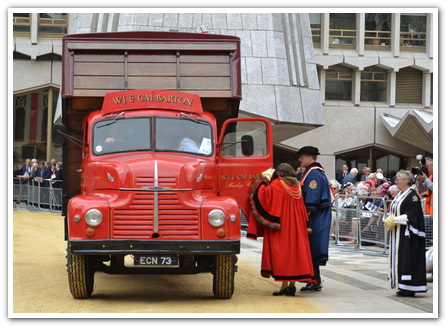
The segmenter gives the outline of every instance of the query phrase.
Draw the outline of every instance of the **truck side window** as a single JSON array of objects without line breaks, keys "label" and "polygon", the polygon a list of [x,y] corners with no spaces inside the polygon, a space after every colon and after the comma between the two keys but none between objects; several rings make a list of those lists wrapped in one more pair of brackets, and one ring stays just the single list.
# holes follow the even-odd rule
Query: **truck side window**
[{"label": "truck side window", "polygon": [[227,125],[225,132],[225,134],[221,148],[221,155],[228,157],[262,157],[266,156],[268,151],[267,134],[267,129],[264,122],[256,121],[238,121]]},{"label": "truck side window", "polygon": [[96,155],[103,155],[113,153],[125,152],[144,151],[151,150],[151,137],[151,122],[150,117],[130,117],[132,118],[107,119],[96,122],[93,129],[93,153]]}]

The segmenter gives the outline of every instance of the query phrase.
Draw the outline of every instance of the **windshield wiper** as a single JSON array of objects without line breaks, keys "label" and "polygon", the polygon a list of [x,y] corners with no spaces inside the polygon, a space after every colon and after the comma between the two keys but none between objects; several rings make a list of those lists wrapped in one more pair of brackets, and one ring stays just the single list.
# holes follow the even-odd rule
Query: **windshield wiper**
[{"label": "windshield wiper", "polygon": [[111,122],[109,122],[97,127],[98,128],[99,128],[111,125],[112,124],[116,123],[116,121],[117,121],[119,117],[124,115],[124,111],[122,112],[115,117]]},{"label": "windshield wiper", "polygon": [[181,116],[185,117],[195,122],[196,123],[200,124],[207,125],[207,122],[200,120],[198,120],[192,117],[192,115],[184,113],[185,112],[181,112],[180,115]]}]

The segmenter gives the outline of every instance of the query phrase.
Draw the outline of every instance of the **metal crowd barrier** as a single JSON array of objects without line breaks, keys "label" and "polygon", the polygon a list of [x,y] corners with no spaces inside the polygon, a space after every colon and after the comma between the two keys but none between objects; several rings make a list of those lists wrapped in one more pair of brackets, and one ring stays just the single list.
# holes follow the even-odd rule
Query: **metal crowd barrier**
[{"label": "metal crowd barrier", "polygon": [[[14,202],[21,205],[25,204],[26,206],[40,210],[45,210],[59,212],[62,210],[62,188],[53,187],[53,183],[62,182],[61,180],[54,180],[48,179],[42,180],[42,183],[32,181],[23,181],[22,179],[14,177],[13,196]],[[48,182],[48,186],[41,186],[43,182]]]},{"label": "metal crowd barrier", "polygon": [[[384,197],[364,196],[360,196],[348,194],[337,194],[333,204],[333,211],[335,215],[333,223],[334,224],[335,244],[340,245],[354,244],[357,249],[366,250],[365,246],[371,246],[376,247],[375,252],[388,253],[390,236],[390,232],[385,229],[382,218],[388,214],[387,208],[391,201],[387,201]],[[428,215],[424,215],[425,230],[426,236],[426,248],[433,246],[433,218]],[[378,199],[383,201],[383,206],[380,211],[375,207],[370,204],[366,209],[363,204],[368,201],[373,202]]]}]

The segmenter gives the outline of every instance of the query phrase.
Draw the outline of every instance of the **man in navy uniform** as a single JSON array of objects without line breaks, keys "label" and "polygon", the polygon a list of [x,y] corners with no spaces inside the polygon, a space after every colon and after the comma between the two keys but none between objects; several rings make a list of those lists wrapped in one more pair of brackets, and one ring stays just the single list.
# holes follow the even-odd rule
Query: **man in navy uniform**
[{"label": "man in navy uniform", "polygon": [[321,285],[320,266],[325,266],[328,260],[329,244],[329,238],[331,222],[331,194],[329,182],[326,176],[323,168],[316,160],[318,155],[320,154],[318,148],[311,146],[304,146],[297,153],[298,159],[305,170],[301,179],[304,202],[309,216],[310,227],[312,231],[309,234],[310,245],[315,276],[318,283],[314,284],[309,283],[304,287],[300,291],[320,291],[322,287]]}]

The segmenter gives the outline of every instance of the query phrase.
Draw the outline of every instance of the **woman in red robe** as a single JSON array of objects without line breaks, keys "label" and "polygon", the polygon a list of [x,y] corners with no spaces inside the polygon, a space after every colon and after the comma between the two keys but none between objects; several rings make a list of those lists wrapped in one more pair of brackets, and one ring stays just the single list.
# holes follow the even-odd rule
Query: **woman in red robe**
[{"label": "woman in red robe", "polygon": [[[252,238],[264,236],[261,269],[261,275],[267,278],[272,277],[277,281],[282,281],[281,289],[272,295],[295,295],[296,290],[295,282],[316,283],[310,250],[307,225],[308,217],[302,196],[300,184],[296,178],[296,173],[288,163],[282,163],[275,170],[270,181],[264,177],[258,178],[253,185],[250,197],[252,211],[249,218],[249,229],[247,237]],[[255,222],[257,226],[253,226]]]}]

